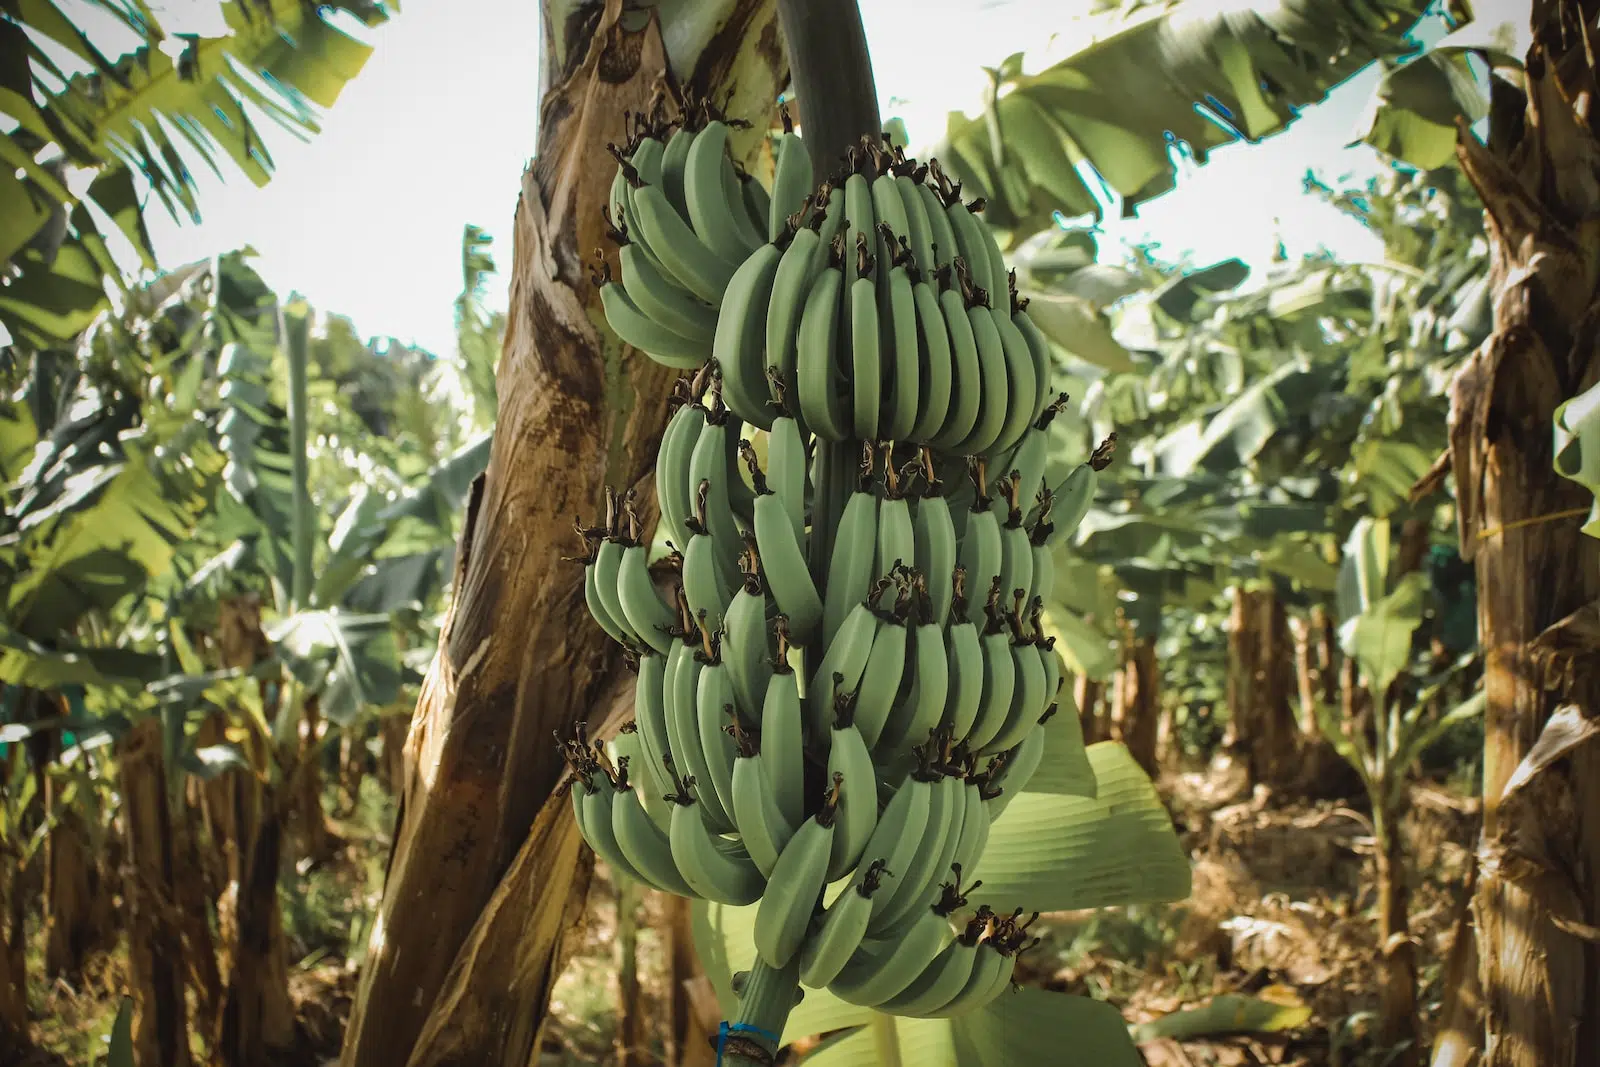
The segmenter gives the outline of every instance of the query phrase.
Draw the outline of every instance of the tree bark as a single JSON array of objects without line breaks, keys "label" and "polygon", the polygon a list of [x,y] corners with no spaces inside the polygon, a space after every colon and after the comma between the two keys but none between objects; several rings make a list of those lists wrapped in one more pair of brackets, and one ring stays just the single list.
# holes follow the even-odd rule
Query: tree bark
[{"label": "tree bark", "polygon": [[1278,790],[1289,789],[1302,777],[1299,756],[1299,731],[1290,702],[1295,680],[1288,620],[1282,604],[1271,588],[1252,590],[1241,587],[1235,590],[1230,622],[1228,688],[1230,748],[1242,750],[1252,783],[1261,783]]},{"label": "tree bark", "polygon": [[697,1009],[693,988],[704,981],[693,941],[691,902],[686,899],[674,896],[665,898],[666,925],[669,953],[668,965],[670,1006],[670,1032],[667,1044],[667,1067],[711,1067],[714,1061],[710,1048],[711,1030]]},{"label": "tree bark", "polygon": [[1483,1034],[1481,988],[1479,982],[1479,960],[1471,907],[1478,872],[1475,865],[1470,869],[1455,911],[1451,949],[1445,961],[1442,985],[1444,996],[1430,1056],[1430,1067],[1473,1067],[1481,1051]]},{"label": "tree bark", "polygon": [[124,880],[128,903],[129,963],[136,1006],[133,1037],[138,1067],[186,1067],[190,1064],[183,942],[177,904],[174,847],[163,754],[161,720],[147,716],[119,741],[120,785],[127,838],[128,875]]},{"label": "tree bark", "polygon": [[1074,678],[1074,697],[1078,706],[1085,745],[1109,739],[1110,733],[1103,708],[1104,682],[1093,680],[1081,674]]},{"label": "tree bark", "polygon": [[618,973],[618,994],[616,1020],[615,1047],[617,1067],[641,1067],[648,1057],[648,1028],[641,1014],[638,966],[638,913],[640,894],[638,887],[624,876],[616,877],[614,872],[613,879],[617,913],[615,942]]},{"label": "tree bark", "polygon": [[384,789],[397,797],[404,790],[405,772],[405,750],[412,717],[408,714],[391,714],[379,718],[380,749],[378,778]]},{"label": "tree bark", "polygon": [[[411,727],[390,865],[343,1051],[343,1067],[390,1067],[401,1062],[527,1065],[514,1057],[539,1031],[560,945],[559,917],[582,880],[570,803],[550,800],[562,768],[550,738],[591,714],[621,660],[585,610],[578,568],[560,559],[572,549],[572,516],[596,511],[604,484],[640,488],[642,509],[654,510],[648,475],[663,424],[670,372],[617,342],[604,328],[585,262],[602,241],[601,210],[615,166],[604,145],[623,136],[623,112],[644,110],[669,68],[656,8],[624,27],[620,0],[602,6],[547,3],[542,81],[545,86],[534,164],[525,172],[517,215],[508,327],[497,375],[500,409],[490,463],[470,497],[448,618]],[[720,101],[734,88],[730,111],[759,121],[770,114],[787,72],[771,0],[721,0],[694,6],[695,21],[718,28],[689,55],[671,57],[673,72]],[[735,146],[742,157],[757,145],[767,123],[760,121]],[[476,1004],[468,1018],[451,1020],[450,1004]]]},{"label": "tree bark", "polygon": [[1595,0],[1535,0],[1524,90],[1498,77],[1493,82],[1487,145],[1462,129],[1457,158],[1485,205],[1495,329],[1459,372],[1451,387],[1450,456],[1456,483],[1462,556],[1475,561],[1485,674],[1484,824],[1475,904],[1485,1020],[1484,1067],[1569,1067],[1591,1063],[1600,1044],[1600,945],[1576,933],[1600,923],[1600,747],[1590,742],[1542,765],[1508,798],[1505,787],[1558,708],[1571,704],[1585,717],[1600,715],[1600,670],[1592,636],[1556,653],[1540,646],[1561,643],[1560,622],[1600,598],[1600,542],[1580,533],[1581,516],[1593,505],[1587,490],[1552,471],[1552,416],[1557,405],[1600,379],[1600,141],[1596,137]]},{"label": "tree bark", "polygon": [[1159,771],[1156,756],[1156,746],[1160,713],[1159,670],[1156,659],[1154,638],[1128,636],[1124,642],[1123,660],[1115,681],[1113,719],[1117,737],[1128,749],[1140,766],[1154,779]]},{"label": "tree bark", "polygon": [[[45,845],[44,866],[44,921],[45,937],[44,970],[47,977],[73,980],[80,974],[91,953],[102,944],[104,910],[97,905],[99,877],[87,839],[87,826],[80,812],[68,809],[55,812],[55,821]],[[47,788],[47,810],[61,803],[55,793],[57,783],[52,780]]]},{"label": "tree bark", "polygon": [[283,835],[284,805],[277,790],[262,786],[257,797],[259,817],[248,846],[240,880],[235,889],[235,929],[227,987],[222,999],[215,1054],[226,1067],[261,1067],[267,1062],[268,1050],[290,1047],[294,1034],[293,1010],[287,994],[287,964],[277,891]]}]

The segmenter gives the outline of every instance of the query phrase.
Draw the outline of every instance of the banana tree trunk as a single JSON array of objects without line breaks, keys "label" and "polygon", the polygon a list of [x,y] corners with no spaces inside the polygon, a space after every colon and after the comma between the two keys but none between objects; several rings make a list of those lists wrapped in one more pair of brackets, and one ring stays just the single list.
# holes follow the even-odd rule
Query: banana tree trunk
[{"label": "banana tree trunk", "polygon": [[321,866],[329,860],[339,845],[339,841],[328,826],[322,803],[323,782],[321,753],[325,727],[317,698],[310,697],[304,700],[302,718],[299,728],[299,750],[296,757],[297,771],[293,778],[293,788],[291,824],[295,830],[293,859],[308,859],[312,866]]},{"label": "banana tree trunk", "polygon": [[[1463,130],[1457,157],[1485,205],[1495,329],[1459,372],[1451,388],[1450,451],[1458,498],[1462,556],[1475,561],[1486,693],[1482,858],[1475,899],[1485,1024],[1484,1067],[1568,1067],[1593,1063],[1600,1039],[1600,745],[1561,738],[1561,722],[1600,714],[1600,658],[1579,614],[1600,599],[1600,541],[1582,535],[1579,525],[1592,504],[1587,491],[1553,472],[1552,416],[1559,403],[1600,381],[1600,155],[1596,113],[1596,0],[1538,0],[1532,5],[1534,33],[1521,88],[1497,77],[1493,84],[1487,145]],[[1506,788],[1521,763],[1526,778],[1508,797]],[[1571,710],[1547,730],[1555,712]],[[1523,764],[1537,746],[1545,755]]]},{"label": "banana tree trunk", "polygon": [[1420,1061],[1417,1026],[1417,978],[1416,949],[1409,930],[1409,896],[1405,853],[1398,816],[1393,813],[1375,811],[1376,865],[1381,963],[1380,974],[1379,1039],[1383,1048],[1395,1050],[1387,1062],[1394,1067],[1415,1067]]},{"label": "banana tree trunk", "polygon": [[235,889],[234,936],[227,987],[222,1000],[216,1055],[225,1067],[259,1067],[267,1062],[268,1050],[288,1048],[293,1038],[293,1015],[287,992],[287,965],[277,890],[283,835],[283,803],[274,788],[262,786],[257,797],[258,821],[244,857],[241,878]]},{"label": "banana tree trunk", "polygon": [[403,790],[405,777],[405,750],[407,737],[411,722],[411,716],[404,714],[390,714],[379,718],[380,749],[378,759],[378,779],[383,788],[392,795],[399,796]]},{"label": "banana tree trunk", "polygon": [[[88,827],[81,813],[72,809],[54,811],[55,821],[45,845],[44,868],[45,941],[44,970],[48,978],[62,977],[72,981],[80,975],[92,952],[104,946],[108,899],[100,894],[100,877],[88,839]],[[46,808],[60,806],[52,780]]]},{"label": "banana tree trunk", "polygon": [[1285,609],[1272,589],[1249,590],[1241,587],[1235,590],[1230,622],[1228,688],[1230,747],[1243,753],[1252,781],[1280,790],[1291,788],[1300,778],[1299,733],[1289,698],[1295,681],[1290,652],[1291,641]]},{"label": "banana tree trunk", "polygon": [[1123,660],[1114,683],[1113,718],[1117,736],[1144,770],[1153,778],[1159,773],[1156,753],[1161,702],[1159,688],[1159,668],[1156,660],[1154,637],[1128,637],[1124,641]]},{"label": "banana tree trunk", "polygon": [[1469,1067],[1476,1062],[1482,1047],[1482,1000],[1479,979],[1479,961],[1471,905],[1477,879],[1477,870],[1476,866],[1469,869],[1466,883],[1455,908],[1451,949],[1445,961],[1442,982],[1444,997],[1429,1059],[1430,1067]]},{"label": "banana tree trunk", "polygon": [[126,834],[129,875],[127,880],[129,956],[133,993],[136,1006],[133,1037],[138,1067],[188,1067],[191,1061],[188,1040],[188,1012],[185,993],[185,958],[176,884],[176,861],[163,753],[162,723],[149,716],[135,726],[119,741],[120,785]]},{"label": "banana tree trunk", "polygon": [[1080,720],[1085,744],[1091,744],[1109,739],[1110,731],[1103,708],[1104,683],[1080,674],[1074,678],[1074,697],[1080,711]]},{"label": "banana tree trunk", "polygon": [[[29,874],[22,860],[20,841],[14,835],[0,839],[0,1037],[25,1048],[28,1042],[28,1024],[26,965],[26,880]],[[8,747],[4,762],[0,764],[0,799],[4,799],[3,783],[10,780],[12,765],[24,758],[21,747],[13,744]]]},{"label": "banana tree trunk", "polygon": [[[621,660],[586,612],[578,567],[560,560],[572,550],[571,518],[596,512],[603,484],[637,488],[653,511],[649,478],[672,374],[616,342],[605,329],[586,266],[603,233],[601,211],[615,166],[604,145],[624,138],[623,111],[643,112],[664,78],[724,101],[733,89],[729,112],[765,120],[787,75],[773,0],[676,1],[622,16],[621,0],[598,5],[546,0],[540,77],[544,92],[534,163],[524,174],[516,224],[508,326],[497,374],[499,416],[490,461],[469,499],[449,618],[413,720],[389,870],[343,1049],[343,1067],[466,1063],[526,1067],[543,1021],[569,895],[583,891],[587,866],[567,802],[550,799],[562,771],[550,734],[589,718]],[[737,151],[751,153],[766,122],[741,135]],[[670,61],[663,42],[662,20],[678,21]]]}]

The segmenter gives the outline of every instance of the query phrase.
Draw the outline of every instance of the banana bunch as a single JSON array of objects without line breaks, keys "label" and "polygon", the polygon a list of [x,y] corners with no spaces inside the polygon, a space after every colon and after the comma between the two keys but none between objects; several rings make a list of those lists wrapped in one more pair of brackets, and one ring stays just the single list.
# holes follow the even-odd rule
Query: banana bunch
[{"label": "banana bunch", "polygon": [[1049,426],[1067,399],[1049,393],[1050,356],[986,228],[938,167],[868,143],[851,152],[835,178],[813,189],[811,159],[785,118],[770,195],[739,173],[725,149],[729,122],[702,105],[692,118],[641,120],[625,149],[608,208],[623,278],[599,271],[608,318],[622,339],[689,373],[675,383],[654,470],[661,524],[647,537],[630,493],[606,489],[602,520],[580,526],[586,605],[637,675],[633,719],[611,752],[579,735],[562,745],[572,772],[574,813],[585,840],[615,869],[661,891],[754,909],[759,964],[861,1006],[908,1016],[951,1016],[986,1004],[1007,987],[1030,923],[967,904],[992,825],[1040,766],[1065,667],[1041,621],[1054,581],[1053,552],[1084,520],[1115,438],[1058,482],[1048,481]]},{"label": "banana bunch", "polygon": [[675,119],[666,118],[664,98],[658,96],[649,113],[628,117],[629,135],[624,144],[606,146],[619,164],[604,211],[607,236],[616,246],[621,279],[614,279],[603,251],[597,250],[595,278],[609,324],[620,338],[665,365],[679,369],[697,368],[710,356],[718,330],[719,312],[731,280],[750,256],[792,229],[787,220],[802,206],[814,181],[810,157],[784,111],[785,131],[775,143],[776,172],[772,193],[735,163],[728,150],[729,133],[749,123],[725,118],[706,100],[685,107]]}]

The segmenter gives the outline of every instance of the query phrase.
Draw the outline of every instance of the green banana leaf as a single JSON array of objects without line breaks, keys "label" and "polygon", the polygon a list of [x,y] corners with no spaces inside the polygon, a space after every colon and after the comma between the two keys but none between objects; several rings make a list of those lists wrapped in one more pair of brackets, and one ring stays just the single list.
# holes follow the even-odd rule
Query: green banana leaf
[{"label": "green banana leaf", "polygon": [[348,724],[366,706],[387,704],[396,699],[401,679],[399,652],[389,615],[357,615],[334,609],[301,611],[266,626],[266,634],[295,677],[320,698],[320,712],[334,725]]},{"label": "green banana leaf", "polygon": [[47,647],[0,624],[0,682],[10,685],[51,691],[72,684],[107,686],[136,686],[160,676],[161,662],[158,656],[130,649],[84,647],[57,642],[53,647]]},{"label": "green banana leaf", "polygon": [[1116,1007],[1102,1001],[1032,988],[1026,988],[1003,994],[983,1009],[949,1020],[900,1018],[875,1014],[873,1022],[802,1060],[809,1067],[878,1067],[889,1062],[926,1067],[1017,1067],[1024,1064],[1055,1065],[1062,1067],[1138,1067],[1142,1060]]},{"label": "green banana leaf", "polygon": [[1582,529],[1588,535],[1600,538],[1600,384],[1562,404],[1555,413],[1555,466],[1558,473],[1581,484],[1597,495],[1596,503]]},{"label": "green banana leaf", "polygon": [[1173,902],[1187,897],[1191,890],[1191,869],[1168,815],[1147,776],[1120,743],[1101,742],[1086,749],[1097,787],[1094,798],[1022,792],[996,821],[974,876],[985,883],[974,902],[987,902],[1001,914],[1019,906],[1029,911],[1054,911]]},{"label": "green banana leaf", "polygon": [[1236,1033],[1261,1033],[1293,1030],[1305,1024],[1311,1017],[1311,1007],[1301,1003],[1285,1004],[1243,994],[1223,994],[1211,998],[1203,1006],[1169,1013],[1156,1020],[1138,1025],[1132,1030],[1135,1040],[1142,1042],[1168,1038],[1180,1040],[1206,1036]]},{"label": "green banana leaf", "polygon": [[208,503],[208,483],[221,469],[221,456],[197,441],[189,455],[143,455],[133,442],[127,442],[127,458],[70,477],[60,498],[31,515],[18,540],[0,547],[0,564],[16,576],[3,601],[4,615],[16,630],[44,640],[68,632],[88,611],[109,609],[127,594],[169,571],[178,552],[190,542]]},{"label": "green banana leaf", "polygon": [[1454,162],[1459,118],[1473,124],[1485,117],[1488,111],[1488,84],[1476,78],[1465,51],[1434,49],[1410,62],[1386,72],[1376,90],[1361,140],[1393,159],[1429,171]]},{"label": "green banana leaf", "polygon": [[1427,574],[1419,571],[1405,575],[1392,591],[1340,626],[1338,633],[1342,652],[1355,658],[1372,692],[1382,694],[1410,661],[1414,633],[1422,622],[1429,589]]},{"label": "green banana leaf", "polygon": [[131,997],[123,997],[121,1001],[109,1035],[106,1063],[106,1067],[134,1067],[135,1059],[133,1036],[133,1020],[134,1002]]},{"label": "green banana leaf", "polygon": [[[114,14],[141,42],[133,52],[112,59],[100,52],[76,20],[82,13],[47,0],[24,0],[10,7],[0,35],[0,112],[17,125],[0,136],[0,157],[6,164],[0,195],[0,259],[21,272],[0,298],[0,320],[16,336],[39,344],[77,334],[104,304],[103,278],[119,279],[119,272],[86,205],[93,202],[123,232],[148,269],[155,264],[133,176],[136,171],[173,217],[198,220],[197,189],[188,162],[196,159],[221,178],[223,157],[258,186],[270,179],[274,164],[246,103],[300,139],[319,130],[315,106],[328,109],[373,51],[338,28],[329,17],[342,11],[370,27],[385,21],[398,4],[355,0],[317,6],[286,0],[217,4],[226,33],[214,37],[172,31],[160,24],[148,6],[95,5],[98,12]],[[65,163],[101,171],[81,202],[59,176]],[[60,68],[24,31],[31,30],[73,54],[77,69]],[[182,40],[183,50],[171,55],[161,44]],[[52,145],[60,151],[41,164]]]},{"label": "green banana leaf", "polygon": [[1202,164],[1213,148],[1240,140],[1255,141],[1281,131],[1307,106],[1321,101],[1331,89],[1374,61],[1407,51],[1406,35],[1428,9],[1425,0],[1278,0],[1246,10],[1235,5],[1218,12],[1193,4],[1154,11],[1143,20],[1034,75],[1023,75],[1020,54],[990,72],[993,84],[980,117],[951,114],[944,141],[930,152],[967,184],[967,195],[987,197],[986,219],[1016,241],[1053,225],[1055,216],[1101,215],[1101,204],[1083,179],[1087,170],[1120,198],[1124,215],[1131,215],[1140,203],[1172,189],[1176,177],[1171,147],[1180,142]]}]

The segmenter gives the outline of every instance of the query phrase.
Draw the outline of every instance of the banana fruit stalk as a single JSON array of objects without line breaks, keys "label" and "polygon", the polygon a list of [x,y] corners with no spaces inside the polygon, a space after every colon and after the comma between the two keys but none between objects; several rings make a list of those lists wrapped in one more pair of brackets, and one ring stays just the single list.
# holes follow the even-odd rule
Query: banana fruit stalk
[{"label": "banana fruit stalk", "polygon": [[622,342],[683,373],[673,388],[653,474],[661,525],[644,531],[632,491],[605,490],[602,518],[579,528],[584,604],[636,673],[633,720],[612,756],[579,730],[561,746],[572,773],[573,813],[583,837],[615,872],[667,893],[756,908],[757,986],[778,972],[857,1004],[911,1017],[950,1017],[988,1004],[1008,986],[1030,922],[967,905],[992,827],[1042,763],[1064,668],[1042,619],[1054,598],[1055,552],[1089,515],[1115,436],[1054,485],[1047,482],[1051,423],[1068,401],[1050,390],[1055,360],[973,199],[937,165],[866,140],[825,174],[784,113],[768,184],[747,173],[728,148],[744,124],[699,101],[668,117],[662,101],[631,121],[605,207],[609,244],[593,270],[607,324]]}]

